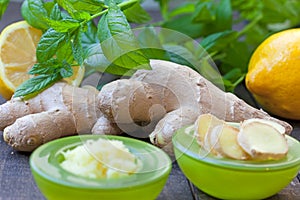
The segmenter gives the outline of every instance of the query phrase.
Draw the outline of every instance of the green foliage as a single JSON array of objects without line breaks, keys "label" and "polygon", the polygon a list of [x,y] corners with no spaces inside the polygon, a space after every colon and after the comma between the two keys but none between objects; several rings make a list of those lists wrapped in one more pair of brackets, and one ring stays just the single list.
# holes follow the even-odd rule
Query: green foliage
[{"label": "green foliage", "polygon": [[113,64],[123,68],[129,69],[137,69],[141,67],[145,68],[150,69],[149,60],[143,53],[140,49],[138,42],[132,31],[128,22],[127,21],[125,16],[118,6],[112,4],[109,8],[107,13],[101,17],[98,26],[98,38],[100,39],[101,47],[106,58]]},{"label": "green foliage", "polygon": [[50,27],[49,26],[47,22],[47,19],[57,17],[53,15],[55,14],[50,15],[51,12],[57,11],[57,9],[53,8],[54,4],[53,2],[47,3],[47,4],[42,1],[44,0],[25,0],[22,5],[21,9],[21,13],[24,19],[32,26],[42,30],[46,30]]},{"label": "green foliage", "polygon": [[[262,41],[272,33],[297,26],[300,22],[300,1],[296,0],[202,0],[192,1],[186,0],[177,5],[172,4],[172,1],[157,0],[161,6],[161,13],[164,19],[157,24],[163,27],[172,29],[186,34],[196,40],[202,41],[200,43],[218,65],[218,69],[221,73],[223,77],[225,86],[227,91],[233,91],[237,84],[242,81],[247,71],[247,66],[252,53]],[[201,53],[197,60],[203,59]]]},{"label": "green foliage", "polygon": [[151,20],[151,16],[147,13],[139,3],[135,3],[134,5],[125,10],[124,9],[124,14],[129,22],[136,23],[146,23]]},{"label": "green foliage", "polygon": [[[23,84],[17,90],[14,96],[24,96],[37,93],[62,78],[71,76],[73,72],[71,66],[82,65],[86,67],[87,75],[96,71],[105,72],[117,75],[129,75],[137,69],[144,68],[149,70],[149,59],[159,59],[168,60],[189,66],[197,70],[211,80],[215,79],[217,72],[214,68],[207,70],[203,69],[211,65],[211,58],[218,64],[217,69],[221,73],[226,90],[231,91],[244,79],[251,54],[264,39],[272,33],[298,25],[300,21],[300,1],[296,0],[189,0],[182,1],[155,0],[160,8],[162,20],[157,22],[149,22],[151,18],[141,5],[140,0],[55,0],[51,1],[35,0],[25,0],[22,5],[21,11],[24,18],[28,23],[44,32],[38,45],[36,55],[39,62],[28,72],[37,76]],[[1,16],[8,5],[8,0],[0,0]],[[143,28],[135,33],[130,26],[130,22],[138,24]],[[155,29],[156,25],[171,31],[163,33]],[[200,42],[195,45],[193,41]]]}]

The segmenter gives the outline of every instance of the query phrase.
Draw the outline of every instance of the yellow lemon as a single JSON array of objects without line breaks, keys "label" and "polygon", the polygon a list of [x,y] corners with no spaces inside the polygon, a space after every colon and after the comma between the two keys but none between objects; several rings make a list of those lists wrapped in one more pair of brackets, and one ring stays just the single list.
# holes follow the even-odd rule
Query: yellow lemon
[{"label": "yellow lemon", "polygon": [[275,115],[286,118],[300,120],[300,29],[290,29],[273,34],[260,44],[258,48],[254,52],[250,60],[249,65],[248,72],[246,76],[246,86],[260,105],[267,111]]},{"label": "yellow lemon", "polygon": [[[42,35],[41,31],[32,27],[25,21],[19,21],[21,22],[16,22],[6,27],[2,32],[0,36],[0,95],[6,99],[10,99],[14,92],[17,87],[26,80],[27,80],[33,76],[27,73],[36,62],[36,48],[39,41]],[[83,78],[84,74],[84,68],[80,67],[73,67],[74,75],[66,80],[70,84],[78,86],[81,82]]]}]

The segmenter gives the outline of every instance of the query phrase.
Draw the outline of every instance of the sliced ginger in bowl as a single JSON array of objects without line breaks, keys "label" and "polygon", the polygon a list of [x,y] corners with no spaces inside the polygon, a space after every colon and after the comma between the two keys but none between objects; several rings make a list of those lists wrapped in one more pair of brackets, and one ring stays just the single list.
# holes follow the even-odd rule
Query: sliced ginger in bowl
[{"label": "sliced ginger in bowl", "polygon": [[259,160],[277,160],[282,158],[286,156],[288,152],[288,145],[284,135],[275,127],[270,124],[265,122],[265,120],[260,120],[254,119],[256,120],[248,120],[244,121],[241,125],[240,131],[237,138],[238,142],[243,149],[254,159]]},{"label": "sliced ginger in bowl", "polygon": [[227,157],[240,160],[245,160],[249,158],[248,154],[242,149],[238,142],[237,138],[239,133],[239,129],[235,127],[225,124],[217,126],[216,127],[212,129],[211,133],[206,135],[210,135],[210,141],[215,144],[214,147],[215,151],[219,153],[221,155],[225,157]]},{"label": "sliced ginger in bowl", "polygon": [[284,158],[288,152],[288,146],[284,132],[284,127],[272,121],[261,119],[251,119],[241,122],[239,126],[236,127],[210,114],[204,114],[199,116],[195,123],[195,135],[198,142],[205,150],[219,157],[225,157],[240,160],[278,160]]},{"label": "sliced ginger in bowl", "polygon": [[195,123],[195,128],[197,140],[200,145],[204,145],[204,141],[207,133],[211,132],[211,130],[215,127],[219,125],[225,124],[225,121],[219,119],[213,115],[209,114],[201,114],[197,119]]},{"label": "sliced ginger in bowl", "polygon": [[225,121],[219,119],[213,115],[209,114],[203,114],[198,117],[195,123],[195,129],[196,133],[197,141],[207,152],[211,152],[212,153],[215,155],[219,155],[219,153],[214,149],[215,142],[211,140],[210,134],[215,127],[221,125],[225,124]]}]

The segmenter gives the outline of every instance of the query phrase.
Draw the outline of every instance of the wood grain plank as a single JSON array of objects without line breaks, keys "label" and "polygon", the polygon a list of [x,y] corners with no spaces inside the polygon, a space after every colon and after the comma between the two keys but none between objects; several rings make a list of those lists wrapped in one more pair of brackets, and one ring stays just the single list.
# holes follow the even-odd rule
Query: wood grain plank
[{"label": "wood grain plank", "polygon": [[186,178],[181,171],[176,161],[175,163],[174,161],[173,166],[169,178],[163,190],[157,199],[158,200],[172,200],[177,199],[188,200],[192,200],[194,199],[192,193],[190,189],[188,180]]},{"label": "wood grain plank", "polygon": [[[29,163],[29,154],[25,154],[15,151],[4,142],[2,137],[0,138],[0,187],[0,200],[15,200],[20,199],[25,200],[29,199],[36,200],[43,200],[44,198],[35,184],[30,170]],[[0,134],[2,136],[2,131]]]},{"label": "wood grain plank", "polygon": [[297,177],[287,186],[287,187],[282,190],[277,194],[267,199],[268,200],[299,200],[300,198],[300,183]]}]

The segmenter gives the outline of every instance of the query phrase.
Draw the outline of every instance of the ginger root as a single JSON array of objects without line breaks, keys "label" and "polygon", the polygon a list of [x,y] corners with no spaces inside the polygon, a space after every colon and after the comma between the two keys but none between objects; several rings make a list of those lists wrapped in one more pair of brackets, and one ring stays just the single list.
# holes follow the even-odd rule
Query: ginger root
[{"label": "ginger root", "polygon": [[18,150],[25,151],[31,151],[45,142],[68,135],[88,133],[101,134],[117,134],[125,132],[141,138],[150,137],[151,142],[159,147],[163,147],[168,151],[172,151],[171,138],[175,131],[185,125],[193,124],[200,114],[210,113],[221,119],[228,121],[238,122],[246,119],[255,118],[267,119],[282,124],[285,133],[291,133],[292,127],[287,123],[272,117],[263,111],[252,107],[231,93],[225,93],[192,69],[178,64],[159,60],[151,60],[152,70],[137,70],[131,78],[118,80],[105,85],[100,92],[93,89],[76,88],[63,83],[55,84],[37,96],[27,101],[20,99],[13,99],[0,106],[0,129],[5,131],[3,135],[6,142]]},{"label": "ginger root", "polygon": [[14,98],[0,106],[0,130],[4,129],[3,136],[4,140],[15,149],[21,151],[32,151],[39,146],[47,142],[64,136],[73,135],[77,133],[82,134],[91,133],[95,123],[101,123],[102,133],[106,133],[109,130],[112,135],[120,130],[108,121],[100,111],[96,101],[97,99],[98,91],[91,89],[84,89],[72,86],[62,82],[55,84],[38,95],[37,96],[26,101],[19,98]]},{"label": "ginger root", "polygon": [[146,124],[147,135],[149,132],[149,128],[154,123],[154,129],[149,136],[152,143],[168,151],[172,151],[171,137],[177,129],[185,125],[194,124],[198,116],[206,113],[210,113],[222,120],[234,122],[239,122],[246,119],[257,118],[266,119],[282,125],[285,133],[290,133],[292,128],[289,124],[285,122],[272,117],[265,112],[252,107],[231,93],[226,93],[218,88],[195,71],[190,68],[174,63],[158,60],[152,60],[151,63],[152,70],[139,70],[128,80],[119,80],[114,83],[105,85],[98,96],[101,110],[108,119],[117,124],[123,130],[127,132],[134,131],[138,134],[144,131],[144,126],[138,126],[138,124]]}]

